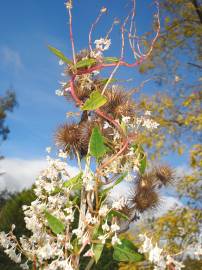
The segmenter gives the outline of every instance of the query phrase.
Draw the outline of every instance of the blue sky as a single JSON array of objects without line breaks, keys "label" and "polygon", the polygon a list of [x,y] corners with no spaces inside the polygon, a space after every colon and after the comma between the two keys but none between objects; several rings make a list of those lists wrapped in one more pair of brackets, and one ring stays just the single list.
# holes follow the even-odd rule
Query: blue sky
[{"label": "blue sky", "polygon": [[[0,31],[1,35],[0,44],[0,95],[12,85],[16,93],[19,106],[15,109],[14,113],[9,114],[7,122],[11,131],[8,140],[3,143],[1,147],[1,153],[8,158],[31,159],[39,159],[45,156],[44,150],[48,146],[53,144],[53,137],[56,127],[61,123],[66,121],[65,112],[73,110],[73,105],[64,100],[63,98],[55,96],[55,91],[59,86],[58,81],[65,79],[61,75],[62,70],[55,56],[51,54],[47,48],[49,44],[61,50],[69,57],[71,57],[71,50],[68,32],[68,20],[67,13],[64,6],[64,0],[28,0],[12,1],[2,0],[0,12]],[[109,11],[97,28],[97,30],[93,37],[95,39],[104,36],[114,17],[121,18],[128,13],[129,8],[127,1],[119,0],[99,0],[95,1],[91,0],[79,0],[75,2],[73,13],[73,27],[76,46],[77,51],[87,46],[89,29],[99,11],[102,6],[106,6]],[[138,1],[137,14],[137,20],[139,33],[149,30],[152,17],[153,8],[151,0]],[[147,77],[140,75],[137,70],[133,69],[128,71],[121,70],[119,74],[120,78],[124,78],[126,76],[133,79],[132,84],[136,86]],[[112,48],[109,54],[113,55],[119,52],[120,33],[117,29],[112,36]],[[177,159],[172,157],[171,164],[177,164],[184,163],[184,157]],[[151,92],[155,91],[155,87],[154,83],[150,89]]]}]

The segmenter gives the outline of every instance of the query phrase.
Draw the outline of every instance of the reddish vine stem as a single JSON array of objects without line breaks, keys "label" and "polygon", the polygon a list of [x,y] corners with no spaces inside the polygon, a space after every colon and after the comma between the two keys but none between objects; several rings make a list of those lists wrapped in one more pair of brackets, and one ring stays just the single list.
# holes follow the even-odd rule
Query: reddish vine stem
[{"label": "reddish vine stem", "polygon": [[[113,63],[107,64],[101,63],[101,64],[94,66],[85,70],[79,71],[77,71],[76,75],[82,75],[86,74],[91,73],[94,71],[98,71],[101,70],[106,67],[113,67],[117,65],[117,63]],[[119,66],[134,67],[139,65],[147,58],[145,57],[141,57],[140,59],[133,63],[128,63],[124,61],[119,61]]]},{"label": "reddish vine stem", "polygon": [[[105,163],[101,164],[100,168],[97,169],[97,173],[100,174],[102,169],[112,162],[114,160],[127,149],[129,143],[128,139],[125,135],[119,123],[116,121],[110,116],[98,109],[94,111],[100,116],[108,121],[113,125],[114,125],[121,134],[123,138],[123,144],[120,150],[113,156],[108,160]],[[70,82],[70,92],[74,100],[78,105],[82,105],[83,103],[77,96],[75,92],[74,85],[75,78],[77,74],[74,74],[71,79]]]}]

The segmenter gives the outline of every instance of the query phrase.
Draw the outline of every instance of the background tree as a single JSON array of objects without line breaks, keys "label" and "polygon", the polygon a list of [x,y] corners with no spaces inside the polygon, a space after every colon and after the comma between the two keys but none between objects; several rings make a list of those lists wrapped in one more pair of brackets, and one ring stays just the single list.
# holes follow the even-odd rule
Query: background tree
[{"label": "background tree", "polygon": [[[152,235],[154,241],[163,242],[167,250],[171,252],[178,252],[183,251],[186,246],[193,243],[198,242],[201,231],[201,203],[202,199],[201,178],[202,154],[201,140],[202,112],[201,107],[202,91],[200,74],[202,67],[201,63],[202,55],[202,41],[201,37],[202,33],[202,2],[193,0],[163,0],[161,3],[161,15],[164,21],[162,28],[161,36],[156,44],[154,52],[147,62],[141,65],[140,72],[144,74],[148,72],[153,72],[154,78],[157,78],[157,87],[161,89],[153,95],[142,95],[138,105],[141,110],[151,110],[154,115],[155,120],[160,123],[160,127],[155,135],[149,136],[147,132],[141,141],[145,143],[150,150],[150,154],[154,159],[163,157],[169,153],[176,152],[180,155],[184,153],[189,156],[189,165],[176,183],[176,195],[184,202],[185,207],[173,210],[156,219],[141,223],[140,230]],[[191,260],[189,257],[186,261],[186,269],[201,269],[202,265],[201,261]],[[126,265],[122,265],[121,269],[125,269]],[[143,85],[148,81],[144,81]]]},{"label": "background tree", "polygon": [[5,122],[7,115],[8,112],[12,112],[14,107],[17,105],[16,98],[16,96],[13,90],[7,90],[4,96],[0,96],[0,137],[2,140],[6,140],[9,132],[10,132],[8,127],[9,126],[5,125]]},{"label": "background tree", "polygon": [[[15,231],[17,236],[25,235],[29,236],[29,231],[26,229],[24,219],[24,215],[22,210],[22,206],[25,205],[30,205],[30,204],[35,198],[35,196],[32,189],[28,190],[25,190],[12,196],[10,199],[8,199],[0,211],[0,231],[4,230],[8,232],[11,228],[12,223],[13,224],[17,224]],[[17,270],[22,268],[20,267],[12,261],[10,259],[4,252],[1,248],[0,251],[0,269],[5,270]]]}]

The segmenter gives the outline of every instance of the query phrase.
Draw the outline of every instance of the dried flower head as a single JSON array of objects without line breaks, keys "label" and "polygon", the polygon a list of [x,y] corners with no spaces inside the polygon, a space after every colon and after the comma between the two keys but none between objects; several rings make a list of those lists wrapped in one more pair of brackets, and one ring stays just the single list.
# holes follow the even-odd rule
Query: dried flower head
[{"label": "dried flower head", "polygon": [[71,124],[64,124],[58,127],[58,129],[56,132],[55,137],[56,145],[63,148],[66,151],[75,153],[75,151],[79,151],[80,149],[80,144],[78,134],[78,125],[73,123]]},{"label": "dried flower head", "polygon": [[134,116],[135,111],[134,110],[134,104],[131,100],[131,99],[127,93],[120,89],[116,89],[112,87],[112,88],[105,92],[105,96],[107,97],[108,102],[102,107],[104,111],[108,112],[106,113],[112,113],[115,118],[119,118],[123,116]]},{"label": "dried flower head", "polygon": [[172,181],[173,183],[174,177],[174,173],[172,169],[168,166],[160,166],[155,169],[155,174],[158,180],[160,180],[163,185],[166,185],[171,183]]},{"label": "dried flower head", "polygon": [[155,184],[152,178],[150,178],[150,175],[146,175],[142,177],[139,178],[136,188],[133,189],[131,193],[131,199],[130,197],[131,202],[135,205],[135,207],[139,212],[143,212],[148,209],[156,208],[158,206],[159,202],[159,196],[156,190]]}]

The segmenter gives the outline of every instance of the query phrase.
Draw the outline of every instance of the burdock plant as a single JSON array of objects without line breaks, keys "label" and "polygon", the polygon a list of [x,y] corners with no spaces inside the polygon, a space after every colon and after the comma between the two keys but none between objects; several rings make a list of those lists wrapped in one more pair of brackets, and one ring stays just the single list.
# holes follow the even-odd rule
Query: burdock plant
[{"label": "burdock plant", "polygon": [[[136,2],[132,1],[131,11],[121,24],[121,51],[119,57],[105,57],[105,52],[111,45],[110,35],[117,20],[113,22],[106,36],[92,42],[92,34],[102,16],[106,12],[106,8],[102,8],[96,20],[92,25],[89,34],[89,47],[77,53],[75,49],[72,28],[72,0],[65,4],[69,14],[69,29],[72,48],[72,60],[67,58],[62,52],[52,46],[48,47],[60,60],[60,64],[64,64],[64,73],[69,79],[61,85],[61,89],[56,93],[72,101],[81,112],[79,121],[59,125],[55,135],[55,141],[60,150],[58,156],[55,160],[48,156],[48,166],[41,174],[35,182],[35,192],[37,199],[28,206],[23,206],[26,226],[31,232],[31,236],[27,239],[24,235],[18,240],[13,233],[14,225],[9,233],[0,232],[0,242],[8,256],[24,269],[54,270],[59,269],[80,269],[80,263],[82,256],[90,257],[85,270],[90,268],[99,261],[104,247],[107,243],[114,249],[113,259],[119,261],[127,261],[140,262],[144,256],[138,250],[133,243],[120,237],[121,233],[128,230],[130,223],[136,221],[142,213],[152,208],[156,209],[159,203],[159,196],[158,192],[161,186],[167,186],[173,179],[173,172],[168,166],[159,166],[149,170],[147,156],[140,142],[142,129],[148,129],[154,133],[159,124],[152,119],[151,112],[147,111],[141,115],[136,109],[135,103],[132,98],[132,92],[128,92],[117,84],[114,76],[119,67],[133,68],[139,65],[151,55],[160,31],[158,2],[155,2],[157,12],[154,16],[156,33],[150,41],[150,46],[144,49],[141,38],[137,36],[135,22]],[[150,240],[144,235],[144,243],[141,252],[149,253],[149,260],[155,264],[156,269],[174,269],[175,262],[167,258],[162,249],[153,246]],[[77,159],[79,174],[72,178],[68,174],[67,160],[69,156]],[[128,40],[135,61],[131,64],[125,60],[124,55],[125,44]],[[124,195],[119,188],[121,182],[126,184],[130,181],[130,192]],[[101,71],[110,67],[112,71],[107,78],[102,78]],[[115,198],[111,195],[116,188],[119,196]]]}]

